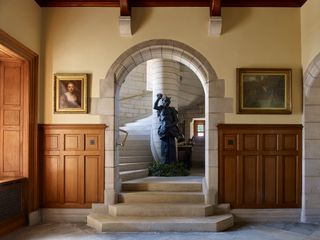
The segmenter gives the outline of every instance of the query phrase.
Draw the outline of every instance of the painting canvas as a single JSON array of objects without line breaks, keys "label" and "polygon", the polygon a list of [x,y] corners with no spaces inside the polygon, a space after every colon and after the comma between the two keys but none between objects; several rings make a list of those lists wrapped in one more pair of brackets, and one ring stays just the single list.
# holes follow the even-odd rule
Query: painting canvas
[{"label": "painting canvas", "polygon": [[87,74],[55,74],[55,95],[54,93],[55,99],[54,98],[55,105],[55,113],[87,113]]},{"label": "painting canvas", "polygon": [[274,113],[279,114],[287,114],[291,113],[291,69],[251,69],[239,68],[237,71],[237,85],[238,113],[259,114],[270,114]]}]

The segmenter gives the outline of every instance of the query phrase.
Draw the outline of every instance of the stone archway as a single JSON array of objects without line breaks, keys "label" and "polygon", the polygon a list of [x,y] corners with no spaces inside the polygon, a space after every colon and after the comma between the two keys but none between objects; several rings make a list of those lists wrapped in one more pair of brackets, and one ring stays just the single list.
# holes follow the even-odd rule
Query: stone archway
[{"label": "stone archway", "polygon": [[304,126],[303,143],[304,147],[302,175],[302,205],[301,222],[315,222],[320,221],[320,205],[319,201],[320,197],[320,190],[319,186],[320,180],[320,107],[320,52],[309,65],[304,75],[304,107],[303,122]]},{"label": "stone archway", "polygon": [[141,63],[149,60],[158,58],[172,60],[179,62],[187,66],[197,75],[201,82],[205,93],[205,113],[206,123],[205,140],[206,144],[205,149],[205,180],[203,184],[205,189],[206,203],[213,204],[217,203],[218,177],[218,135],[216,125],[219,123],[224,123],[225,113],[233,111],[233,103],[232,98],[225,98],[224,93],[224,80],[218,79],[214,70],[204,56],[194,49],[180,42],[172,40],[149,40],[136,45],[127,50],[116,60],[108,71],[106,78],[101,80],[100,85],[100,98],[93,100],[93,108],[101,117],[103,122],[109,126],[106,132],[105,159],[105,204],[112,204],[116,202],[118,192],[120,188],[121,182],[119,178],[119,156],[117,146],[119,139],[119,94],[121,85],[124,81],[129,72]]}]

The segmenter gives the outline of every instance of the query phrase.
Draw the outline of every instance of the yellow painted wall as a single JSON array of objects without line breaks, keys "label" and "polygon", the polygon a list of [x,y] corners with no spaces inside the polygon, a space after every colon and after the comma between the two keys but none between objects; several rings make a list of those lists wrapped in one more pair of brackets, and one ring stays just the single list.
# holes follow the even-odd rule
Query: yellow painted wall
[{"label": "yellow painted wall", "polygon": [[302,50],[302,60],[303,70],[305,70],[316,55],[320,53],[320,0],[309,0],[301,7],[301,28]]},{"label": "yellow painted wall", "polygon": [[[53,114],[53,74],[60,72],[83,72],[92,74],[92,84],[90,96],[99,97],[99,80],[104,78],[109,68],[119,55],[132,46],[146,40],[155,39],[171,39],[180,41],[196,49],[206,57],[216,71],[219,78],[225,80],[226,85],[225,96],[234,98],[234,114],[226,114],[226,122],[231,123],[301,123],[301,61],[300,8],[224,8],[222,12],[223,20],[223,34],[219,37],[207,37],[208,8],[132,8],[133,26],[134,37],[126,38],[120,38],[118,24],[119,8],[44,8],[43,13],[44,27],[43,38],[45,42],[45,50],[44,101],[42,122],[49,123],[80,122],[95,122],[100,120],[95,116],[87,115],[65,115]],[[236,114],[236,71],[237,67],[276,67],[293,69],[293,115],[242,115]]]},{"label": "yellow painted wall", "polygon": [[40,54],[41,46],[41,9],[34,0],[0,0],[0,28],[16,39],[23,44],[38,54]]}]

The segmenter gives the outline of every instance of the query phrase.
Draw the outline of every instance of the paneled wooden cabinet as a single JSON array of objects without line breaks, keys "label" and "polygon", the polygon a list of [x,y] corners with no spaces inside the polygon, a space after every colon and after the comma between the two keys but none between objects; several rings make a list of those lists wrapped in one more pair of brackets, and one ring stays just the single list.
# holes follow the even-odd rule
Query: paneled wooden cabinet
[{"label": "paneled wooden cabinet", "polygon": [[90,208],[92,203],[103,203],[104,177],[104,137],[105,125],[40,125],[39,129],[41,170],[42,186],[42,204],[44,207]]},{"label": "paneled wooden cabinet", "polygon": [[302,125],[246,125],[218,124],[219,140],[219,203],[230,203],[233,208],[293,208],[300,207],[301,203],[301,181]]}]

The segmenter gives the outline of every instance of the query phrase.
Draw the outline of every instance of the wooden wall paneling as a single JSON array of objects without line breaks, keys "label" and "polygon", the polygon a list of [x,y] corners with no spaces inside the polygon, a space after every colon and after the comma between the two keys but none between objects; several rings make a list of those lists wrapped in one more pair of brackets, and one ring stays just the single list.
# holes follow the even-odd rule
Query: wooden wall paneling
[{"label": "wooden wall paneling", "polygon": [[264,156],[262,156],[262,172],[263,180],[262,195],[263,193],[262,200],[262,205],[266,206],[271,205],[269,206],[277,204],[277,156],[267,155]]},{"label": "wooden wall paneling", "polygon": [[232,207],[251,208],[299,207],[301,204],[301,149],[302,140],[301,136],[302,130],[302,125],[251,125],[229,124],[218,124],[219,140],[219,202],[230,202]]},{"label": "wooden wall paneling", "polygon": [[71,125],[58,124],[54,125],[47,124],[39,126],[40,130],[40,139],[44,139],[44,149],[40,151],[40,155],[49,156],[58,156],[59,160],[58,169],[58,194],[59,198],[54,202],[43,202],[44,207],[56,207],[85,208],[90,208],[92,203],[102,203],[104,198],[103,194],[104,188],[104,133],[105,125],[99,124],[85,125],[81,124]]},{"label": "wooden wall paneling", "polygon": [[85,195],[85,201],[86,203],[90,203],[99,202],[99,187],[101,187],[99,183],[99,170],[100,168],[99,163],[100,161],[99,156],[86,156],[85,159],[85,190],[86,188]]},{"label": "wooden wall paneling", "polygon": [[59,188],[59,161],[60,157],[58,156],[46,156],[42,158],[43,164],[43,188],[42,186],[43,192],[43,199],[44,203],[52,203],[59,202],[59,195],[60,197]]}]

